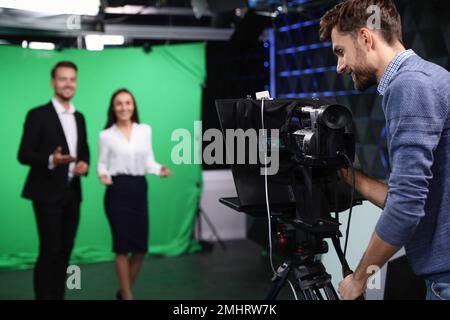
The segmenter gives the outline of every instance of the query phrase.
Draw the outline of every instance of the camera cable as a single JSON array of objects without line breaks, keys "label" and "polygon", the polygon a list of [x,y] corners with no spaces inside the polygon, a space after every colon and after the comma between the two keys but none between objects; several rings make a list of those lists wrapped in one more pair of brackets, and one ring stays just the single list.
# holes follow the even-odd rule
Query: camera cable
[{"label": "camera cable", "polygon": [[356,187],[355,176],[355,170],[353,165],[351,161],[347,155],[343,152],[338,151],[338,154],[344,157],[349,165],[351,169],[352,175],[352,182],[351,197],[349,213],[346,231],[344,249],[344,258],[345,260],[348,245],[348,241],[349,237],[352,212],[354,200],[354,196]]},{"label": "camera cable", "polygon": [[[268,227],[269,249],[269,255],[270,265],[273,272],[275,276],[282,277],[277,271],[274,266],[273,261],[273,257],[272,253],[273,249],[272,242],[272,237],[271,239],[272,232],[270,208],[269,200],[267,170],[267,150],[268,146],[267,133],[264,126],[264,98],[261,101],[261,123],[263,135],[263,143],[265,143],[264,150],[264,171],[265,191],[266,211],[267,209]],[[293,285],[289,279],[286,279],[290,286],[294,296],[295,300],[298,300],[297,294]]]}]

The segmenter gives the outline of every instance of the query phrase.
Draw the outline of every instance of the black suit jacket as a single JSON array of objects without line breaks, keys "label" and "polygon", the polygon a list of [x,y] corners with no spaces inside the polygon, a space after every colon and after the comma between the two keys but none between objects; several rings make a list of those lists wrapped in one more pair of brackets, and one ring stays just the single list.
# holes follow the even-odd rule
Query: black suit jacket
[{"label": "black suit jacket", "polygon": [[[49,157],[58,146],[62,146],[62,154],[69,154],[69,150],[62,126],[57,113],[51,102],[46,105],[41,106],[33,109],[28,112],[24,126],[23,134],[18,154],[18,158],[21,163],[31,167],[22,193],[23,197],[42,203],[49,203],[56,202],[62,199],[67,185],[68,170],[69,164],[58,166],[52,170],[48,170],[48,165]],[[77,150],[77,161],[84,161],[89,164],[90,156],[87,141],[87,137],[85,121],[83,116],[80,112],[75,112],[78,139]],[[82,199],[80,181],[79,177],[74,177],[73,183],[80,200]]]}]

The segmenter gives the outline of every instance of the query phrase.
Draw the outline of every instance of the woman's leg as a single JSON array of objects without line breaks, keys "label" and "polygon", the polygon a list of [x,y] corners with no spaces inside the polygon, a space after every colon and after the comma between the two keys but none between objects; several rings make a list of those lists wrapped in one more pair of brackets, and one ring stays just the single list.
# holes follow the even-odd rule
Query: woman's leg
[{"label": "woman's leg", "polygon": [[145,254],[143,253],[133,253],[129,259],[130,267],[130,281],[132,287],[134,283],[140,270]]},{"label": "woman's leg", "polygon": [[132,284],[130,280],[130,267],[129,258],[127,254],[116,254],[116,271],[118,276],[120,288],[120,293],[123,300],[132,300],[132,293],[131,286]]}]

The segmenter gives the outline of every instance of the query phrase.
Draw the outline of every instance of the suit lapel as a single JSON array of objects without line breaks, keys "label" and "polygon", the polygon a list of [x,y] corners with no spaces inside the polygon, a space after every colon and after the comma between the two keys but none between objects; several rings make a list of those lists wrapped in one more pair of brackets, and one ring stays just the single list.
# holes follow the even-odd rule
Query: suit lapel
[{"label": "suit lapel", "polygon": [[80,143],[81,139],[84,139],[84,135],[83,128],[81,124],[81,117],[79,113],[77,112],[74,113],[74,114],[76,122],[77,132],[77,153],[79,157],[81,153],[80,146],[81,145]]},{"label": "suit lapel", "polygon": [[61,146],[63,150],[62,151],[63,154],[67,154],[70,153],[68,145],[62,126],[58,115],[54,106],[52,102],[50,102],[48,106],[49,113],[50,117],[49,118],[49,123],[55,128],[57,135],[61,138],[59,139],[63,142]]}]

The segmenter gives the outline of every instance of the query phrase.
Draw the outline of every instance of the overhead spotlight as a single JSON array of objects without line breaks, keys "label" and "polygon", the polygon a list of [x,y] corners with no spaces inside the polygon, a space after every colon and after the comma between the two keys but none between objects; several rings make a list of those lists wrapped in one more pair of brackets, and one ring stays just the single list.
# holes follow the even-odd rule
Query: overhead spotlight
[{"label": "overhead spotlight", "polygon": [[96,16],[99,12],[100,4],[100,0],[88,0],[66,1],[42,0],[37,1],[35,0],[0,0],[0,7],[5,8],[13,9],[24,10],[54,14],[70,14],[85,15]]},{"label": "overhead spotlight", "polygon": [[104,45],[122,45],[125,43],[125,39],[124,36],[120,35],[101,35],[101,38]]},{"label": "overhead spotlight", "polygon": [[32,49],[41,50],[54,50],[55,48],[55,44],[50,42],[29,42],[28,47],[28,48]]},{"label": "overhead spotlight", "polygon": [[125,41],[125,40],[124,36],[118,35],[86,35],[85,37],[86,49],[92,51],[99,51],[103,50],[105,45],[123,45]]},{"label": "overhead spotlight", "polygon": [[104,45],[102,41],[101,40],[101,36],[99,35],[86,35],[85,38],[86,49],[90,51],[100,51],[104,49]]}]

